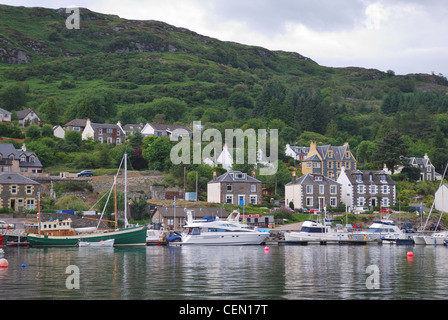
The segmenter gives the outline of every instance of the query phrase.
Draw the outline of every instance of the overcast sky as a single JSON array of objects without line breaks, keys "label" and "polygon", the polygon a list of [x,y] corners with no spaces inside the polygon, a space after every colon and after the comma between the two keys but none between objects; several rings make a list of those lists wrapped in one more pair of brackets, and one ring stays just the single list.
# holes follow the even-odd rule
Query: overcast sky
[{"label": "overcast sky", "polygon": [[32,7],[63,8],[71,6],[82,7],[98,12],[117,15],[126,19],[149,20],[159,20],[179,27],[183,27],[204,35],[227,41],[232,41],[250,45],[257,45],[273,50],[293,51],[308,57],[324,66],[337,67],[353,66],[378,69],[383,71],[392,70],[397,74],[420,73],[441,73],[448,77],[448,1],[443,0],[254,0],[91,0],[0,0],[2,4]]}]

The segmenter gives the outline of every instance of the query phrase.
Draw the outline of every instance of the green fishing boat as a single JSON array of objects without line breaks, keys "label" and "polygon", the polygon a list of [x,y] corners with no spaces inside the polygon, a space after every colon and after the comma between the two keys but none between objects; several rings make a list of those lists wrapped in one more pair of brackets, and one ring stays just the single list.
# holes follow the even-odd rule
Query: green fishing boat
[{"label": "green fishing boat", "polygon": [[[53,222],[41,223],[40,218],[40,208],[38,214],[39,222],[36,229],[27,233],[27,240],[30,246],[50,246],[65,247],[76,246],[80,241],[85,242],[96,242],[114,239],[114,246],[146,246],[147,226],[129,227],[127,217],[127,205],[124,206],[124,222],[125,228],[117,229],[117,215],[116,190],[116,181],[122,165],[124,162],[124,177],[125,181],[124,185],[125,189],[124,196],[126,205],[127,199],[126,193],[127,185],[127,154],[125,153],[115,178],[104,208],[107,206],[107,202],[114,189],[115,191],[115,228],[108,230],[103,230],[99,229],[99,222],[96,228],[87,232],[78,230],[71,227],[71,219],[60,222]],[[104,209],[100,219],[94,220],[113,222],[108,220],[101,220],[105,209]]]},{"label": "green fishing boat", "polygon": [[27,240],[30,246],[47,246],[70,247],[76,246],[79,241],[96,242],[114,239],[114,246],[146,246],[146,226],[139,226],[141,227],[125,228],[114,231],[102,232],[97,232],[67,236],[57,236],[27,233]]}]

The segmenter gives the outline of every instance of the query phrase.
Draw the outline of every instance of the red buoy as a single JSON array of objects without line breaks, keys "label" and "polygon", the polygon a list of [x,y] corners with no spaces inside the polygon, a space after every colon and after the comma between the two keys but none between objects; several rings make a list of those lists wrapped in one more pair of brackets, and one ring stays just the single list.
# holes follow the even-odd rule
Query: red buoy
[{"label": "red buoy", "polygon": [[413,257],[414,256],[413,252],[409,251],[408,253],[407,251],[407,256],[409,257]]},{"label": "red buoy", "polygon": [[8,268],[8,261],[6,259],[2,258],[0,260],[0,268]]}]

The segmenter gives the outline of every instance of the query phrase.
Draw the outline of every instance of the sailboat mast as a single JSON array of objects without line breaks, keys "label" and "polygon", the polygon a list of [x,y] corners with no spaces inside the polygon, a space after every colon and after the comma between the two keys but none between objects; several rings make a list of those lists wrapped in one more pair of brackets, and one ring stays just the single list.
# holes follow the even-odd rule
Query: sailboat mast
[{"label": "sailboat mast", "polygon": [[127,199],[127,154],[125,151],[124,156],[124,196],[124,210],[125,228],[126,228],[128,224],[127,215],[127,208],[128,204]]}]

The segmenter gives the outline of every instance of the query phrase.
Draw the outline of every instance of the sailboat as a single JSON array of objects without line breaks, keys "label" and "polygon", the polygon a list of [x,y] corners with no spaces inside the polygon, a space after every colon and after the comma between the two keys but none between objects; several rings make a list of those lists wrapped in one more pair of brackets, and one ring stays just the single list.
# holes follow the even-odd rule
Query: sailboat
[{"label": "sailboat", "polygon": [[[416,245],[429,245],[433,244],[438,245],[445,244],[445,242],[448,238],[448,231],[446,231],[435,233],[431,235],[428,235],[423,233],[425,229],[433,209],[435,204],[435,197],[426,221],[424,226],[423,226],[420,234],[414,236],[414,241]],[[442,186],[446,172],[448,167],[448,163],[447,163],[442,177],[439,185],[439,189]],[[438,219],[437,226],[441,225],[440,224],[440,222],[443,212],[443,210],[440,214],[439,221]],[[422,213],[420,214],[423,214],[423,210]]]},{"label": "sailboat", "polygon": [[125,198],[125,204],[127,203],[127,154],[125,153],[124,155],[117,173],[114,179],[114,183],[110,191],[100,219],[97,226],[92,232],[77,233],[70,227],[70,232],[63,235],[54,235],[54,233],[45,232],[41,232],[40,210],[39,208],[38,215],[39,220],[38,225],[38,233],[27,233],[27,239],[30,246],[46,246],[69,247],[75,246],[80,242],[98,242],[110,240],[114,239],[114,246],[146,246],[146,226],[129,227],[127,217],[127,205],[125,205],[124,214],[125,218],[125,227],[120,229],[117,228],[117,210],[116,199],[115,202],[115,228],[110,230],[99,229],[99,225],[101,221],[110,221],[101,219],[103,215],[113,188],[115,189],[115,196],[116,194],[116,185],[117,177],[123,163],[124,161],[124,170],[125,190],[124,194]]}]

